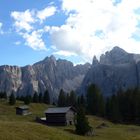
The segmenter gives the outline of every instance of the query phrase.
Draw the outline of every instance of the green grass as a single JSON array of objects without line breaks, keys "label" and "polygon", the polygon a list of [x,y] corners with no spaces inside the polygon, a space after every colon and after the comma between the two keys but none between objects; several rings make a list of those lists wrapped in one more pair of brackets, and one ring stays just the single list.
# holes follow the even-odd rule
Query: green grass
[{"label": "green grass", "polygon": [[[44,125],[37,123],[34,121],[36,116],[44,117],[44,112],[48,107],[48,105],[42,104],[30,104],[30,109],[32,113],[32,115],[26,116],[20,116],[15,114],[15,107],[23,104],[22,102],[18,102],[15,106],[10,106],[4,101],[0,101],[0,140],[140,140],[140,126],[128,125],[113,124],[110,122],[94,116],[88,116],[88,117],[90,124],[94,129],[96,135],[91,137],[89,136],[80,136],[75,134],[74,132],[75,128],[74,126],[58,127],[52,127]],[[99,125],[104,122],[110,127],[106,127],[99,129],[95,128]]]}]

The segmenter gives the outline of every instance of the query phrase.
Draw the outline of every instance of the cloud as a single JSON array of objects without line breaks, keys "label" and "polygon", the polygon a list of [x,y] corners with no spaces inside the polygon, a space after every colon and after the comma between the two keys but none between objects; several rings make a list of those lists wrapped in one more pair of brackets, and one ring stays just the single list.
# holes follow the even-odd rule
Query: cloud
[{"label": "cloud", "polygon": [[17,33],[25,40],[25,45],[29,46],[30,47],[35,50],[46,50],[46,45],[43,39],[43,32],[44,34],[47,28],[43,31],[43,29],[41,29],[45,27],[40,26],[40,23],[42,23],[49,17],[53,16],[55,14],[56,10],[57,9],[53,6],[49,6],[42,10],[33,10],[35,9],[29,10],[29,9],[24,11],[24,12],[19,11],[15,11],[11,12],[11,16],[14,20],[14,28],[15,28]]},{"label": "cloud", "polygon": [[14,44],[18,46],[19,45],[22,43],[20,41],[16,41]]},{"label": "cloud", "polygon": [[75,55],[77,54],[66,51],[57,51],[52,54],[54,54],[67,57],[73,56],[77,56]]},{"label": "cloud", "polygon": [[103,53],[108,50],[117,45],[121,47],[130,52],[134,52],[135,53],[140,52],[140,41],[135,39],[133,35],[139,35],[140,28],[139,24],[140,18],[140,14],[135,13],[140,7],[140,0],[123,0],[119,1],[109,0],[71,0],[61,0],[62,4],[62,11],[66,14],[68,18],[66,19],[65,24],[58,27],[53,27],[49,30],[52,41],[52,45],[53,45],[61,52],[65,51],[70,53],[74,53],[81,56],[88,61],[92,60],[93,55],[97,55],[99,57],[101,53]]},{"label": "cloud", "polygon": [[45,20],[47,20],[45,19],[55,14],[56,10],[56,7],[52,6],[48,7],[46,7],[46,8],[42,10],[37,12],[37,16],[39,19],[41,23]]},{"label": "cloud", "polygon": [[23,35],[22,35],[25,40],[26,40],[25,45],[30,46],[32,49],[37,50],[47,50],[45,46],[45,44],[42,38],[42,32],[39,31],[41,30],[36,30],[38,31],[34,31],[30,33],[23,33]]},{"label": "cloud", "polygon": [[[121,47],[129,52],[140,53],[140,0],[79,0],[60,0],[61,4],[61,9],[59,9],[59,5],[54,6],[52,5],[40,10],[34,10],[36,9],[29,10],[29,9],[23,12],[16,11],[12,11],[11,16],[14,20],[14,26],[18,34],[22,36],[25,41],[25,44],[35,50],[46,50],[46,45],[43,36],[44,34],[48,36],[51,40],[51,45],[56,49],[52,49],[54,54],[66,56],[79,56],[83,60],[88,61],[92,61],[93,56],[95,55],[98,57],[103,53],[108,50],[112,49],[116,45]],[[61,25],[57,26],[49,26],[45,24],[48,18],[55,15],[56,13],[65,14],[66,19],[62,23]],[[54,23],[55,22],[57,23],[58,18]]]},{"label": "cloud", "polygon": [[74,29],[74,32],[69,26],[65,25],[64,26],[58,27],[51,27],[50,29],[50,33],[53,44],[58,50],[68,51],[70,52],[71,50],[71,53],[76,53],[77,55],[78,51],[80,53],[81,51],[79,47],[80,47],[80,42],[77,37],[78,37],[78,33],[77,35]]},{"label": "cloud", "polygon": [[11,17],[15,20],[15,23],[14,24],[18,32],[19,31],[23,30],[27,31],[31,31],[33,28],[33,26],[31,24],[35,22],[34,16],[34,12],[29,10],[24,11],[26,12],[21,12],[15,11],[11,13]]},{"label": "cloud", "polygon": [[0,22],[0,34],[3,34],[4,33],[2,29],[3,24]]}]

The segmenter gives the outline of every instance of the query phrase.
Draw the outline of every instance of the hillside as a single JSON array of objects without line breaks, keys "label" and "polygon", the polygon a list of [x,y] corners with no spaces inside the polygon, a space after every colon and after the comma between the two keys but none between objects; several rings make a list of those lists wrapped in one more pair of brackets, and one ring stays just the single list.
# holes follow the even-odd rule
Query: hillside
[{"label": "hillside", "polygon": [[[34,120],[36,116],[43,116],[44,111],[48,106],[44,104],[32,104],[31,103],[30,108],[33,114],[28,116],[19,116],[15,115],[15,106],[21,105],[23,103],[19,102],[14,106],[10,106],[4,101],[0,101],[0,139],[3,140],[42,140],[46,139],[53,140],[110,140],[139,140],[140,138],[140,126],[126,125],[113,124],[103,119],[91,116],[88,116],[90,124],[94,129],[96,134],[96,136],[90,137],[79,136],[75,134],[74,133],[74,126],[58,127],[53,127],[40,124],[35,122]],[[103,123],[103,122],[107,124],[109,126],[97,129],[96,127]]]}]

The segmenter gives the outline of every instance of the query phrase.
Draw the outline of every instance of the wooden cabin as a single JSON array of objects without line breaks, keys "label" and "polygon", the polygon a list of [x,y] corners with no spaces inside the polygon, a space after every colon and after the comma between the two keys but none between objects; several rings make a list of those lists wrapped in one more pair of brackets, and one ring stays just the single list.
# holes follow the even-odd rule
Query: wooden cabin
[{"label": "wooden cabin", "polygon": [[32,113],[30,112],[29,111],[29,107],[27,105],[23,105],[23,106],[16,107],[16,114],[19,115],[28,115]]},{"label": "wooden cabin", "polygon": [[46,119],[46,123],[49,125],[57,125],[55,126],[60,125],[60,126],[63,125],[61,126],[68,125],[73,125],[75,122],[76,109],[75,109],[72,107],[59,107],[55,108],[49,108],[45,111]]}]

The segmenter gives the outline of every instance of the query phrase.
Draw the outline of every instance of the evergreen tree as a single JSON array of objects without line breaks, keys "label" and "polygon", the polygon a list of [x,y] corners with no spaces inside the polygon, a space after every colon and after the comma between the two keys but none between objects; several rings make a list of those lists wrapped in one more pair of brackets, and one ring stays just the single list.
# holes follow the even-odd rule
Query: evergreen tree
[{"label": "evergreen tree", "polygon": [[25,97],[23,96],[21,96],[17,98],[21,101],[24,101]]},{"label": "evergreen tree", "polygon": [[39,93],[39,103],[42,103],[43,102],[43,98],[42,93]]},{"label": "evergreen tree", "polygon": [[29,105],[31,102],[32,97],[30,95],[26,95],[24,98],[24,104]]},{"label": "evergreen tree", "polygon": [[0,98],[7,99],[7,93],[5,92],[0,92]]},{"label": "evergreen tree", "polygon": [[38,103],[39,101],[39,97],[36,91],[33,96],[33,101],[34,103]]},{"label": "evergreen tree", "polygon": [[105,101],[101,93],[99,96],[99,103],[98,114],[99,116],[104,117],[105,115]]},{"label": "evergreen tree", "polygon": [[88,88],[87,93],[87,108],[88,112],[94,115],[96,115],[103,116],[105,111],[105,105],[104,100],[101,94],[99,89],[95,84],[91,84]]},{"label": "evergreen tree", "polygon": [[70,106],[71,105],[70,100],[70,96],[68,92],[66,95],[66,106]]},{"label": "evergreen tree", "polygon": [[113,95],[111,98],[111,102],[110,100],[111,104],[111,120],[114,122],[120,122],[121,121],[121,117],[119,108],[119,104],[118,99],[116,95]]},{"label": "evergreen tree", "polygon": [[47,89],[44,93],[43,100],[44,103],[46,104],[50,104],[50,98],[48,90]]},{"label": "evergreen tree", "polygon": [[90,132],[91,127],[89,125],[88,119],[86,118],[84,109],[81,107],[79,107],[78,110],[76,118],[76,124],[75,125],[76,129],[76,133],[80,135],[85,135],[89,130]]},{"label": "evergreen tree", "polygon": [[9,98],[9,103],[10,105],[14,105],[16,103],[16,99],[14,93],[11,93],[10,97]]},{"label": "evergreen tree", "polygon": [[74,106],[76,105],[76,95],[74,91],[72,91],[70,92],[69,101],[69,105]]},{"label": "evergreen tree", "polygon": [[105,115],[107,119],[111,120],[112,115],[111,111],[112,113],[111,108],[111,101],[109,96],[106,100],[105,109]]},{"label": "evergreen tree", "polygon": [[86,105],[86,101],[84,95],[83,94],[80,96],[78,96],[77,101],[77,106],[82,106],[85,110]]},{"label": "evergreen tree", "polygon": [[64,92],[63,89],[61,89],[59,94],[58,101],[58,105],[59,107],[63,107],[66,106],[66,97]]}]

